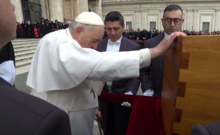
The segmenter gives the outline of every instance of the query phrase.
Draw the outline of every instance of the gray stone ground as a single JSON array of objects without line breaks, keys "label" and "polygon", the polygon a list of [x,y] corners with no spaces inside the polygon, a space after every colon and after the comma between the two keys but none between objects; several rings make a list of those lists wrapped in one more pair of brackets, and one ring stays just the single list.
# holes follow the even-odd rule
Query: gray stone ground
[{"label": "gray stone ground", "polygon": [[[30,93],[31,89],[31,88],[26,85],[26,82],[28,73],[24,73],[24,74],[17,75],[16,77],[15,86],[17,89],[26,93]],[[95,135],[99,135],[99,130],[96,122],[94,122],[93,133]],[[140,88],[139,87],[138,95],[141,95],[142,93]]]},{"label": "gray stone ground", "polygon": [[[100,135],[99,131],[98,126],[94,124],[93,130],[93,134],[96,135]],[[103,133],[102,135],[104,135]]]},{"label": "gray stone ground", "polygon": [[17,89],[22,91],[26,93],[30,93],[31,88],[26,85],[26,82],[28,73],[24,73],[24,74],[17,75],[16,78],[15,82],[15,86]]}]

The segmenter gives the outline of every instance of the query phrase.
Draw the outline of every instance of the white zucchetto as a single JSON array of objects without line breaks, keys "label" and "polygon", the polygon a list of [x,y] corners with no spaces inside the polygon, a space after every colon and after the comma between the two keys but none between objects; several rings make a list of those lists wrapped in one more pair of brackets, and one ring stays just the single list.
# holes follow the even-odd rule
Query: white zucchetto
[{"label": "white zucchetto", "polygon": [[99,25],[104,26],[104,25],[103,21],[99,15],[93,12],[84,12],[80,14],[75,18],[75,20],[76,22],[86,24],[95,25]]}]

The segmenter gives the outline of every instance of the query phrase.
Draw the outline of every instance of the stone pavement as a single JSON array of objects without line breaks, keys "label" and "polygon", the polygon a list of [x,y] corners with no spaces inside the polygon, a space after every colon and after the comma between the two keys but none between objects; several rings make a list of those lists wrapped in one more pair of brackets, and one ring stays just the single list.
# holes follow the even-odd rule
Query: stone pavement
[{"label": "stone pavement", "polygon": [[[30,93],[31,89],[31,88],[26,85],[26,82],[28,73],[27,72],[16,76],[15,86],[17,89],[22,91],[26,93]],[[96,121],[94,121],[93,134],[95,135],[99,135],[99,131],[98,126]],[[141,95],[142,93],[141,89],[139,88],[138,94],[136,95]]]},{"label": "stone pavement", "polygon": [[21,74],[16,76],[15,85],[15,86],[17,89],[22,91],[26,93],[30,93],[31,89],[31,88],[26,85],[26,83],[28,72]]},{"label": "stone pavement", "polygon": [[[96,135],[100,135],[99,131],[98,126],[95,121],[94,123],[93,130],[93,134]],[[102,135],[104,135],[103,133]]]}]

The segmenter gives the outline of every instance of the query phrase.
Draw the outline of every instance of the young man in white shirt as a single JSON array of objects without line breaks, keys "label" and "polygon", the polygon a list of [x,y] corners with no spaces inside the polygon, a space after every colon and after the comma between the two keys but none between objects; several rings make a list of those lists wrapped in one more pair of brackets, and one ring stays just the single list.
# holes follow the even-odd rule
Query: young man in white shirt
[{"label": "young man in white shirt", "polygon": [[[127,51],[138,50],[140,49],[140,45],[127,39],[127,38],[123,36],[123,32],[125,27],[124,20],[123,16],[118,12],[116,11],[112,11],[107,14],[104,21],[106,30],[108,37],[99,42],[98,46],[96,50],[102,52],[120,52]],[[101,125],[103,129],[105,135],[124,135],[126,134],[127,126],[128,124],[131,111],[131,108],[125,107],[118,104],[102,102],[100,102],[99,105],[99,111],[101,111],[102,117]],[[106,81],[105,85],[102,91],[104,93],[114,93],[132,95],[136,95],[137,92],[139,88],[140,82],[139,78],[133,78],[129,79],[125,79],[114,81]]]}]

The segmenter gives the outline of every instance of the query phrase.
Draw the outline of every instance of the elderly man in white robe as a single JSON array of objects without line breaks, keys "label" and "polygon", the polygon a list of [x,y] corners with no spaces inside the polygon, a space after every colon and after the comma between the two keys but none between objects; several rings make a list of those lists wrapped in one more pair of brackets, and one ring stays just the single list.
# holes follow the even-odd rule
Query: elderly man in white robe
[{"label": "elderly man in white robe", "polygon": [[[39,44],[33,57],[27,81],[27,85],[32,88],[32,94],[45,100],[64,110],[68,113],[70,120],[72,134],[92,134],[93,124],[98,105],[98,99],[91,86],[88,80],[103,81],[110,81],[127,78],[138,77],[140,68],[143,68],[149,66],[151,60],[164,54],[169,49],[172,42],[177,36],[183,36],[186,34],[178,32],[172,34],[163,40],[157,47],[150,49],[143,49],[139,51],[123,52],[98,52],[95,50],[98,44],[102,39],[104,32],[104,24],[101,18],[96,14],[92,12],[83,12],[71,23],[69,28],[48,34],[40,40]],[[112,32],[114,32],[114,28],[112,28]]]}]

